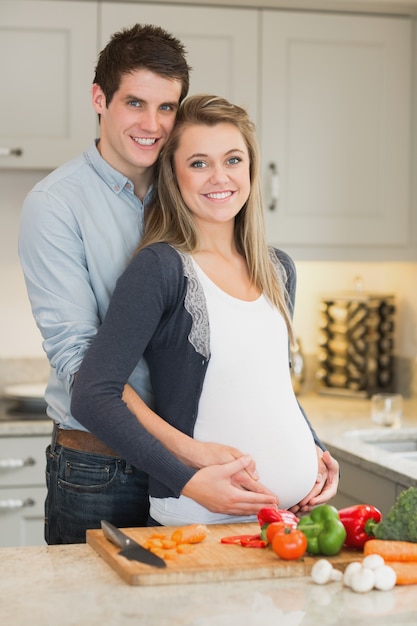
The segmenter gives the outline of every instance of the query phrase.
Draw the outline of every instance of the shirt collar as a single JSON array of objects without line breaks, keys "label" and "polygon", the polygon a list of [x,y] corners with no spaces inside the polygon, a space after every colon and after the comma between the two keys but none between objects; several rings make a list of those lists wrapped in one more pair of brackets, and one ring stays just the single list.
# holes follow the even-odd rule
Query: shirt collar
[{"label": "shirt collar", "polygon": [[[113,191],[118,196],[125,187],[127,191],[134,194],[134,185],[132,181],[111,166],[101,155],[97,147],[99,139],[96,139],[85,153],[85,157],[97,173]],[[144,204],[147,204],[152,194],[152,184],[146,194],[144,200]]]}]

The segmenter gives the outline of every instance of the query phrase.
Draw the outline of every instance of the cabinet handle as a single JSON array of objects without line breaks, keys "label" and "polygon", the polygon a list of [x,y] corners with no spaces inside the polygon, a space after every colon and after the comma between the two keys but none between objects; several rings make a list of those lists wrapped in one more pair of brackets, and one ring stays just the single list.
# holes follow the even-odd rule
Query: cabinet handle
[{"label": "cabinet handle", "polygon": [[0,500],[0,509],[19,509],[27,507],[31,507],[35,505],[35,501],[31,498],[27,498],[23,500],[21,499],[14,499]]},{"label": "cabinet handle", "polygon": [[12,459],[14,458],[6,459],[0,459],[0,469],[10,469],[19,468],[27,466],[32,466],[36,464],[36,460],[31,457],[24,459],[18,458]]},{"label": "cabinet handle", "polygon": [[23,150],[20,148],[0,147],[0,156],[20,156],[23,154]]},{"label": "cabinet handle", "polygon": [[279,176],[278,169],[275,163],[271,162],[268,167],[271,173],[270,182],[270,197],[269,210],[275,210],[279,199],[280,189],[280,181]]}]

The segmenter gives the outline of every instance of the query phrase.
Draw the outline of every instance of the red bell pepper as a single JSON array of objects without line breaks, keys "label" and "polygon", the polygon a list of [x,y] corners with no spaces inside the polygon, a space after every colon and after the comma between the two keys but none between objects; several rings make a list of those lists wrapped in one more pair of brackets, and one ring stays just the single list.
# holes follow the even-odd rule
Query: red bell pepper
[{"label": "red bell pepper", "polygon": [[261,540],[268,542],[266,533],[268,526],[272,523],[278,522],[282,523],[287,527],[294,529],[296,529],[299,521],[295,514],[285,509],[263,508],[259,510],[257,516],[261,529]]},{"label": "red bell pepper", "polygon": [[383,517],[379,509],[373,506],[364,504],[359,504],[338,510],[340,519],[346,530],[346,539],[344,545],[346,547],[360,550],[368,540],[373,539],[366,531],[366,524],[369,519],[379,522]]},{"label": "red bell pepper", "polygon": [[294,513],[285,509],[263,508],[258,511],[257,517],[261,528],[266,524],[269,524],[273,522],[282,522],[286,525],[295,528],[297,527],[299,520]]}]

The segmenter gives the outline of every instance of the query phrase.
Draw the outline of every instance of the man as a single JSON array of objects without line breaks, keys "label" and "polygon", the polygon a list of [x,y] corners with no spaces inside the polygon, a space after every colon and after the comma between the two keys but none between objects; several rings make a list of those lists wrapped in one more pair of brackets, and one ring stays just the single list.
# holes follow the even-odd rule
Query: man
[{"label": "man", "polygon": [[[100,136],[86,152],[53,172],[34,187],[24,202],[19,240],[19,252],[34,316],[43,337],[43,345],[51,366],[50,377],[46,392],[47,413],[56,422],[51,444],[47,449],[45,521],[45,538],[48,544],[84,542],[86,529],[99,527],[101,519],[106,519],[118,526],[144,526],[148,518],[148,478],[81,426],[71,415],[70,406],[72,384],[84,355],[104,316],[118,276],[122,273],[141,237],[143,211],[151,202],[154,167],[161,150],[174,125],[177,108],[189,90],[189,68],[182,43],[159,27],[136,25],[114,35],[99,56],[92,91],[92,103],[100,121]],[[222,465],[218,464],[219,454],[205,454],[203,461],[182,434],[160,422],[152,433],[173,453],[173,465],[178,468],[179,489],[187,483],[187,495],[200,494],[212,508],[218,507],[232,513],[242,504],[255,510],[275,502],[273,495],[256,481],[252,460],[242,456],[227,464],[240,452],[221,448]],[[142,400],[151,405],[152,397],[146,364],[141,361],[130,378],[124,397],[130,408]],[[317,486],[318,494],[326,484],[334,491],[335,466],[328,472],[323,464],[324,474]]]},{"label": "man", "polygon": [[[116,280],[126,265],[140,239],[144,207],[150,202],[153,167],[174,123],[178,105],[187,94],[189,86],[189,70],[183,45],[164,30],[156,27],[136,25],[132,28],[115,34],[99,56],[92,91],[92,103],[100,121],[100,138],[83,154],[51,173],[30,192],[24,203],[19,241],[19,252],[34,316],[43,336],[43,345],[51,365],[49,384],[46,393],[49,415],[59,427],[47,452],[47,488],[45,538],[49,544],[84,542],[86,527],[97,527],[104,517],[124,526],[146,525],[148,507],[147,476],[116,458],[76,422],[70,412],[70,394],[73,381],[85,353],[105,314]],[[130,381],[146,401],[151,401],[146,366],[140,363]]]}]

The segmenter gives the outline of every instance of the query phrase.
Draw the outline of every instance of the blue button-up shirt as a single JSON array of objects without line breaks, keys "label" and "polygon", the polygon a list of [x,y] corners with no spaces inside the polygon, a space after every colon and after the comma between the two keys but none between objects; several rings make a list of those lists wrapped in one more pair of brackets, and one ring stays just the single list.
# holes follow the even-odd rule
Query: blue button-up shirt
[{"label": "blue button-up shirt", "polygon": [[[90,343],[104,317],[117,279],[126,266],[140,240],[143,224],[143,210],[150,198],[151,190],[146,195],[144,204],[135,196],[133,183],[109,165],[101,156],[94,142],[88,151],[54,171],[36,185],[28,194],[23,205],[19,237],[19,254],[34,317],[43,337],[43,346],[51,366],[49,382],[46,389],[47,413],[60,427],[85,430],[70,413],[70,397],[74,377]],[[147,367],[142,360],[133,372],[129,381],[147,403],[152,399]]]}]

